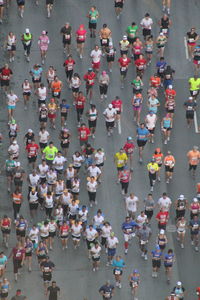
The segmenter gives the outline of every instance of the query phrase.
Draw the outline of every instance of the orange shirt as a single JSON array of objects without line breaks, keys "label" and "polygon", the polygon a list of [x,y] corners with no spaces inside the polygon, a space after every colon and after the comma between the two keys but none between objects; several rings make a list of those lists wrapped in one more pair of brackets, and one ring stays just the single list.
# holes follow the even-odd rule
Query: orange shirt
[{"label": "orange shirt", "polygon": [[200,152],[198,151],[190,150],[192,151],[190,151],[187,153],[188,161],[190,165],[197,165],[199,162],[200,156]]},{"label": "orange shirt", "polygon": [[197,183],[196,188],[197,193],[200,194],[200,183]]},{"label": "orange shirt", "polygon": [[167,155],[164,159],[164,164],[167,166],[171,166],[172,168],[175,164],[175,159],[173,155]]},{"label": "orange shirt", "polygon": [[159,154],[155,154],[154,153],[153,158],[155,158],[156,162],[158,165],[162,164],[163,154],[161,153],[157,153]]},{"label": "orange shirt", "polygon": [[154,87],[159,87],[161,83],[161,79],[162,78],[158,77],[151,76],[150,78],[151,86]]},{"label": "orange shirt", "polygon": [[51,87],[53,91],[58,93],[61,92],[61,81],[53,81],[51,85]]},{"label": "orange shirt", "polygon": [[14,203],[19,204],[21,204],[22,200],[22,194],[21,193],[17,194],[13,193],[12,198]]}]

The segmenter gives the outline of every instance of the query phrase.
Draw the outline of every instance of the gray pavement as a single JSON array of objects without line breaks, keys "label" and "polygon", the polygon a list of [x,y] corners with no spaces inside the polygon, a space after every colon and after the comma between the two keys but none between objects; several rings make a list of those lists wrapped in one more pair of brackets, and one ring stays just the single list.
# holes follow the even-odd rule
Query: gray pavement
[{"label": "gray pavement", "polygon": [[[113,1],[82,1],[78,0],[72,1],[56,0],[51,19],[46,19],[45,3],[41,1],[37,8],[33,1],[26,3],[24,19],[20,19],[17,14],[15,1],[10,8],[8,18],[0,28],[1,35],[1,46],[7,33],[12,30],[17,36],[18,41],[16,58],[15,62],[10,65],[14,73],[12,81],[12,87],[21,100],[17,105],[16,114],[16,119],[20,126],[18,140],[21,146],[20,160],[28,174],[27,162],[23,142],[23,137],[28,128],[32,128],[37,135],[39,128],[36,106],[36,98],[32,97],[28,111],[24,112],[22,97],[21,84],[26,77],[30,79],[29,72],[34,63],[40,63],[40,56],[37,44],[37,40],[43,28],[49,32],[50,44],[44,71],[52,64],[56,69],[65,86],[62,95],[72,104],[71,92],[67,89],[63,65],[64,57],[59,30],[67,20],[71,23],[74,32],[81,23],[87,24],[86,14],[92,4],[96,5],[100,13],[98,29],[106,22],[112,31],[114,44],[118,49],[118,43],[128,25],[133,21],[139,23],[144,14],[148,11],[154,20],[153,33],[158,34],[158,28],[156,24],[161,15],[161,0],[148,0],[136,1],[126,0],[121,19],[117,20],[114,13]],[[199,136],[195,133],[194,128],[188,129],[186,125],[183,103],[188,95],[187,79],[193,72],[193,65],[186,60],[183,37],[190,27],[195,26],[199,31],[199,1],[172,1],[172,20],[173,24],[165,55],[166,59],[176,71],[175,78],[175,87],[177,91],[177,105],[171,143],[163,146],[159,124],[156,129],[155,145],[148,144],[145,148],[143,166],[138,165],[138,150],[135,151],[133,180],[130,185],[129,191],[133,191],[140,199],[140,211],[143,207],[142,201],[149,191],[149,183],[146,170],[146,166],[156,146],[160,146],[165,154],[168,149],[173,150],[176,160],[174,179],[170,185],[166,186],[162,169],[162,180],[160,184],[156,184],[154,195],[156,201],[165,190],[174,201],[179,194],[185,194],[190,202],[195,193],[195,185],[199,178],[199,170],[194,181],[187,172],[186,152],[195,144],[199,145]],[[125,216],[124,203],[119,187],[115,183],[116,173],[112,155],[122,146],[129,135],[135,137],[136,126],[133,122],[132,111],[130,103],[132,92],[130,81],[135,75],[134,67],[130,66],[124,91],[120,89],[119,70],[116,62],[111,77],[107,103],[100,103],[98,87],[95,87],[94,101],[97,105],[100,117],[98,121],[97,136],[96,140],[91,142],[94,147],[104,147],[107,159],[104,170],[103,182],[97,193],[98,208],[102,208],[107,220],[109,220],[120,241],[118,253],[123,255],[123,237],[120,228]],[[114,299],[131,299],[130,289],[128,283],[128,275],[133,268],[138,268],[141,273],[141,283],[139,293],[139,299],[144,300],[164,299],[169,293],[177,280],[182,281],[188,293],[184,299],[195,299],[194,288],[199,285],[199,254],[194,252],[190,245],[189,233],[187,233],[186,246],[183,251],[177,243],[175,234],[168,233],[168,247],[175,249],[176,261],[174,266],[173,279],[171,286],[167,286],[163,265],[158,280],[151,279],[151,261],[144,262],[140,257],[137,241],[133,239],[126,260],[126,267],[124,272],[121,291],[117,289]],[[93,274],[91,264],[88,260],[86,246],[82,240],[80,250],[74,251],[71,246],[65,253],[61,248],[60,241],[56,239],[55,248],[50,254],[50,258],[56,265],[53,277],[61,288],[62,299],[71,300],[79,300],[85,297],[89,300],[100,299],[98,289],[107,278],[114,282],[111,268],[105,266],[106,260],[106,255],[102,254],[100,272]],[[12,270],[12,262],[8,263],[7,276],[11,282],[10,296],[14,294],[16,288],[22,288],[30,300],[45,299],[42,280],[35,257],[33,258],[33,273],[28,273],[27,269],[15,285]],[[124,110],[122,118],[122,135],[118,135],[116,130],[114,137],[109,138],[106,136],[104,120],[102,113],[106,106],[116,95],[122,97],[124,104]],[[0,129],[4,136],[4,141],[1,148],[0,165],[3,166],[9,141],[7,137],[7,114],[4,97],[1,93]],[[88,37],[83,62],[77,57],[75,49],[75,39],[73,36],[73,51],[76,64],[75,70],[82,76],[90,65],[89,53],[95,42]],[[31,63],[27,63],[24,58],[20,37],[28,26],[35,37],[31,54]],[[4,172],[0,176],[0,183],[1,189],[0,202],[1,216],[5,213],[12,217],[11,199],[7,196]],[[71,109],[67,125],[73,134],[68,156],[69,162],[75,150],[80,148],[77,138],[75,111],[71,104]],[[84,175],[81,171],[81,204],[88,204]],[[149,77],[153,73],[156,60],[155,55],[152,64],[147,70],[144,77],[144,82],[147,87]],[[153,218],[152,223],[153,235],[148,249],[154,248],[157,231],[156,222]],[[24,203],[22,207],[23,214],[29,219],[29,209],[26,201],[27,189],[25,184],[24,189]],[[59,147],[58,134],[59,130],[53,131],[48,127],[50,133],[55,144]],[[158,115],[160,120],[164,113],[163,105],[164,99],[161,92],[161,107]],[[8,59],[1,48],[1,65]],[[94,207],[90,212],[90,220],[97,211]],[[13,227],[11,245],[15,244],[15,236]],[[39,212],[38,220],[44,219],[44,213]],[[144,104],[142,118],[146,115],[147,109]],[[108,66],[102,58],[102,70]],[[170,223],[174,224],[173,211]],[[61,127],[58,117],[57,129]],[[144,103],[146,99],[146,87],[144,93]],[[198,107],[198,118],[200,116]]]}]

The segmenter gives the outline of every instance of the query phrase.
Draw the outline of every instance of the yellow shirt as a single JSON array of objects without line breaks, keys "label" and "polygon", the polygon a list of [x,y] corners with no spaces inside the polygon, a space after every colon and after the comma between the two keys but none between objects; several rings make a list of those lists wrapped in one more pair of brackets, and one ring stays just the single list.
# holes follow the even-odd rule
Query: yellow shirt
[{"label": "yellow shirt", "polygon": [[147,166],[148,171],[153,174],[154,173],[158,171],[159,169],[159,167],[157,163],[149,163]]},{"label": "yellow shirt", "polygon": [[116,165],[118,168],[123,167],[126,163],[128,159],[128,158],[126,154],[127,153],[122,153],[122,154],[119,152],[118,151],[115,155],[115,161]]},{"label": "yellow shirt", "polygon": [[195,79],[191,77],[189,80],[190,86],[190,90],[195,91],[195,90],[199,90],[200,88],[199,89],[200,83],[200,78],[197,78],[195,81]]}]

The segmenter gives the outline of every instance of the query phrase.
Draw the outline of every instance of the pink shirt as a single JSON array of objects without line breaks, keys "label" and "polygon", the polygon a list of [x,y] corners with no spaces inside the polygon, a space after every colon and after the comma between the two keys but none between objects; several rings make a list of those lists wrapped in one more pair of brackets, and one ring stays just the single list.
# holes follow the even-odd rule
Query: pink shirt
[{"label": "pink shirt", "polygon": [[41,35],[39,38],[38,42],[40,50],[47,51],[49,43],[49,37],[46,35]]},{"label": "pink shirt", "polygon": [[77,36],[77,39],[80,41],[85,41],[87,31],[85,29],[81,30],[79,28],[76,32]]}]

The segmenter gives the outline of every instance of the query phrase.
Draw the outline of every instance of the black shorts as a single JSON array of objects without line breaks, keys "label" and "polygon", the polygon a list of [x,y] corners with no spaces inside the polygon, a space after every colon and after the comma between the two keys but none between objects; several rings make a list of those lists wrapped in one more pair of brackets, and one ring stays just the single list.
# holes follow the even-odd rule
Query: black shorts
[{"label": "black shorts", "polygon": [[45,118],[40,118],[39,116],[39,122],[43,123],[47,123],[48,118],[47,117]]},{"label": "black shorts", "polygon": [[53,237],[51,238],[55,237],[56,233],[57,232],[49,232],[49,237]]},{"label": "black shorts", "polygon": [[154,134],[155,128],[155,127],[153,129],[149,129],[147,130],[151,133],[149,134]]},{"label": "black shorts", "polygon": [[148,140],[143,141],[145,140],[137,140],[137,143],[138,147],[144,147],[146,145],[147,141]]},{"label": "black shorts", "polygon": [[1,293],[1,298],[7,298],[8,296],[8,292],[4,293]]},{"label": "black shorts", "polygon": [[171,110],[167,109],[167,112],[170,113],[174,113],[175,110],[173,109],[169,109]]},{"label": "black shorts", "polygon": [[10,234],[11,230],[12,229],[6,229],[2,228],[2,230],[1,228],[2,234]]},{"label": "black shorts", "polygon": [[143,35],[144,37],[152,35],[151,34],[151,30],[149,29],[143,28]]},{"label": "black shorts", "polygon": [[126,77],[127,73],[127,69],[124,71],[123,72],[120,68],[120,75],[124,77]]},{"label": "black shorts", "polygon": [[199,92],[199,90],[195,91],[190,90],[191,97],[192,96],[196,96],[194,97],[198,96]]},{"label": "black shorts", "polygon": [[68,77],[70,80],[73,74],[73,70],[67,70],[65,71],[67,79]]},{"label": "black shorts", "polygon": [[52,97],[59,98],[60,98],[61,94],[61,92],[56,92],[52,91]]},{"label": "black shorts", "polygon": [[41,235],[41,240],[45,242],[45,239],[46,241],[49,237],[49,235],[44,237],[42,236]]},{"label": "black shorts", "polygon": [[121,167],[117,167],[117,171],[121,171],[125,168],[123,166]]},{"label": "black shorts", "polygon": [[33,157],[28,157],[29,164],[30,163],[32,163],[36,161],[37,160],[37,156],[31,156]]},{"label": "black shorts", "polygon": [[114,121],[110,122],[107,122],[106,120],[106,127],[107,129],[115,127],[114,126]]},{"label": "black shorts", "polygon": [[15,186],[22,187],[23,183],[23,181],[16,178],[16,180],[14,177],[14,182]]},{"label": "black shorts", "polygon": [[96,29],[97,25],[97,23],[93,23],[89,22],[89,26],[88,24],[89,29]]},{"label": "black shorts", "polygon": [[174,171],[174,167],[166,166],[165,167],[165,172],[173,172]]},{"label": "black shorts", "polygon": [[135,42],[136,38],[137,37],[134,38],[128,37],[128,40],[130,44],[133,44]]},{"label": "black shorts", "polygon": [[31,92],[23,92],[23,95],[26,96],[30,96],[31,94]]},{"label": "black shorts", "polygon": [[183,210],[176,210],[176,218],[178,219],[185,216],[185,209]]},{"label": "black shorts", "polygon": [[151,219],[153,215],[153,210],[145,210],[145,214],[149,220],[150,219]]},{"label": "black shorts", "polygon": [[21,237],[25,237],[26,235],[26,231],[24,230],[21,231],[17,229],[16,231],[16,235]]},{"label": "black shorts", "polygon": [[69,143],[70,142],[66,143],[61,142],[60,146],[61,144],[61,148],[66,149],[70,148],[69,147]]},{"label": "black shorts", "polygon": [[29,203],[29,209],[32,210],[37,210],[38,206],[38,203]]},{"label": "black shorts", "polygon": [[67,118],[67,114],[68,116],[67,112],[61,112],[61,117],[65,118],[66,120]]},{"label": "black shorts", "polygon": [[67,40],[63,39],[63,45],[65,46],[66,45],[70,45],[71,43],[71,39]]},{"label": "black shorts", "polygon": [[9,86],[10,80],[1,80],[1,87],[5,86]]},{"label": "black shorts", "polygon": [[88,241],[86,238],[87,248],[89,251],[91,248],[91,244],[94,244],[95,240],[91,241]]},{"label": "black shorts", "polygon": [[191,169],[196,170],[197,166],[198,165],[193,165],[189,164],[189,170],[193,170]]},{"label": "black shorts", "polygon": [[52,274],[49,274],[47,275],[43,273],[43,278],[44,282],[50,282],[52,278]]},{"label": "black shorts", "polygon": [[17,2],[18,7],[23,6],[26,4],[24,3],[26,2],[22,1],[18,3]]},{"label": "black shorts", "polygon": [[114,268],[113,273],[113,275],[121,276],[123,272],[121,272],[123,271],[116,268]]},{"label": "black shorts", "polygon": [[74,93],[78,93],[79,92],[79,88],[72,87],[72,92]]},{"label": "black shorts", "polygon": [[88,124],[89,128],[96,128],[96,126],[97,120],[92,120],[94,121],[88,120]]},{"label": "black shorts", "polygon": [[50,5],[48,4],[53,5],[54,4],[54,0],[46,0],[46,5]]},{"label": "black shorts", "polygon": [[105,39],[101,39],[100,41],[102,48],[104,46],[108,47],[109,45],[109,39],[107,38]]},{"label": "black shorts", "polygon": [[41,77],[38,79],[34,79],[34,77],[32,77],[32,82],[35,83],[40,83],[41,81]]},{"label": "black shorts", "polygon": [[26,254],[25,252],[25,257],[32,257],[32,252],[27,252]]},{"label": "black shorts", "polygon": [[98,166],[99,168],[104,166],[104,161],[103,163],[97,164],[96,163],[97,168]]},{"label": "black shorts", "polygon": [[161,260],[156,260],[152,259],[152,267],[155,268],[160,268],[161,266]]},{"label": "black shorts", "polygon": [[97,261],[95,262],[100,261],[100,257],[94,258],[96,257],[92,257],[92,261]]},{"label": "black shorts", "polygon": [[107,54],[107,62],[114,62],[115,58],[115,56],[111,55],[113,56],[108,56]]},{"label": "black shorts", "polygon": [[119,8],[123,8],[123,2],[115,2],[115,3],[114,7]]},{"label": "black shorts", "polygon": [[47,143],[41,143],[40,141],[39,145],[41,149],[44,149],[47,145]]},{"label": "black shorts", "polygon": [[80,44],[85,43],[85,40],[78,40],[77,38],[77,44]]},{"label": "black shorts", "polygon": [[188,119],[193,120],[194,118],[194,111],[186,111],[186,119]]}]

